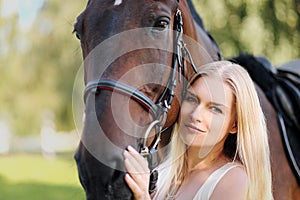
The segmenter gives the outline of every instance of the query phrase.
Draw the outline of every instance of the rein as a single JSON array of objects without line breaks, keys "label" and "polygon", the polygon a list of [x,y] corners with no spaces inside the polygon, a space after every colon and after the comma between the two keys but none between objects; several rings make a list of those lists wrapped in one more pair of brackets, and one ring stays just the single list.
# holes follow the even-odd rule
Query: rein
[{"label": "rein", "polygon": [[[197,74],[197,70],[194,64],[192,57],[185,44],[182,37],[183,35],[183,24],[181,12],[178,8],[175,14],[174,25],[174,41],[172,63],[172,69],[166,86],[164,90],[159,98],[156,103],[154,102],[148,97],[137,89],[130,86],[126,84],[113,80],[106,80],[102,79],[98,80],[93,80],[87,83],[84,93],[84,102],[91,93],[95,95],[99,94],[101,90],[114,91],[129,97],[136,102],[151,114],[153,118],[153,122],[149,125],[147,130],[145,133],[144,141],[141,145],[140,154],[146,158],[147,158],[149,165],[151,171],[158,166],[157,151],[157,147],[161,137],[161,133],[167,129],[161,130],[166,121],[168,111],[171,107],[174,98],[176,85],[176,73],[178,70],[178,79],[180,83],[182,81],[181,74],[186,78],[186,70],[184,65],[184,61],[187,56],[193,69]],[[155,137],[153,141],[150,146],[147,146],[147,139],[150,132],[155,127]],[[186,79],[183,79],[184,88],[183,95],[185,92],[187,83]]]}]

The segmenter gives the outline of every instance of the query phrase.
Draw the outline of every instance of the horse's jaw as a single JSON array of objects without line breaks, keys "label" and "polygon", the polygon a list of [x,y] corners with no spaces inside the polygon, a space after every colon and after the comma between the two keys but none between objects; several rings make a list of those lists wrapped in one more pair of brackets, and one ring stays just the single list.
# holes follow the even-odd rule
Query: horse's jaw
[{"label": "horse's jaw", "polygon": [[[124,180],[125,172],[122,153],[124,148],[119,147],[113,143],[105,134],[99,123],[95,108],[95,106],[87,106],[85,112],[84,126],[80,143],[74,157],[76,161],[80,181],[86,193],[86,200],[110,200],[114,199],[119,200],[128,200],[132,199],[133,195]],[[89,105],[95,105],[94,98],[88,98],[87,103]],[[107,121],[105,121],[103,115],[102,117],[108,128],[111,127]]]},{"label": "horse's jaw", "polygon": [[131,191],[125,183],[124,178],[125,172],[114,169],[105,165],[101,162],[96,159],[85,147],[85,145],[81,142],[76,152],[74,157],[76,161],[80,181],[85,191],[87,200],[130,200],[134,198]]}]

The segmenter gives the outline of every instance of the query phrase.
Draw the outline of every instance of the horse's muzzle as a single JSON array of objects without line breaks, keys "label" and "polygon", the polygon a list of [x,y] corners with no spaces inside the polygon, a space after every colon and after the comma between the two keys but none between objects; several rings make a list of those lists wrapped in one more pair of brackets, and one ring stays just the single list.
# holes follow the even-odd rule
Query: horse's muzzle
[{"label": "horse's muzzle", "polygon": [[87,200],[133,200],[133,195],[131,191],[125,182],[124,178],[125,172],[113,169],[103,164],[91,155],[81,142],[74,157],[76,161],[79,175],[80,182],[83,187],[85,191]]}]

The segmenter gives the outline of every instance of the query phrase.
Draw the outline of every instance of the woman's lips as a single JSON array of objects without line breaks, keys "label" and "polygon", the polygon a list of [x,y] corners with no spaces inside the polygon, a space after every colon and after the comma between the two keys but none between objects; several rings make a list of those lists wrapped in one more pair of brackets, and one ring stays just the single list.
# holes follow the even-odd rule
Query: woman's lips
[{"label": "woman's lips", "polygon": [[194,132],[198,134],[204,134],[207,132],[200,129],[196,126],[192,124],[186,124],[185,126],[192,132]]}]

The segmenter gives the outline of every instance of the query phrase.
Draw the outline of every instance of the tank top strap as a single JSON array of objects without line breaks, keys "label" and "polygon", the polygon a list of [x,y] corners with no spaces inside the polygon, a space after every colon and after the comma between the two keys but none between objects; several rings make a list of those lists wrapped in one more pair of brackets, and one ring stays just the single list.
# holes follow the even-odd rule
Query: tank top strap
[{"label": "tank top strap", "polygon": [[227,172],[231,169],[235,167],[240,166],[240,164],[239,164],[231,162],[229,163],[227,163],[218,169],[213,172],[207,179],[198,191],[193,199],[194,200],[209,200],[209,199],[213,192],[215,188],[218,183]]}]

